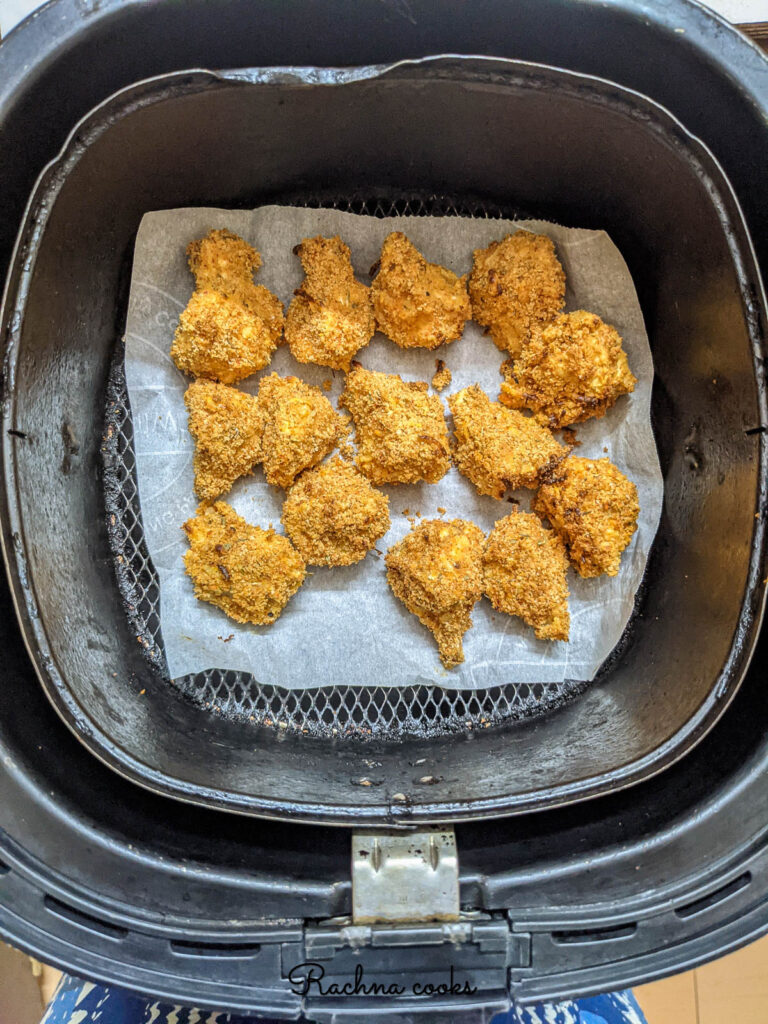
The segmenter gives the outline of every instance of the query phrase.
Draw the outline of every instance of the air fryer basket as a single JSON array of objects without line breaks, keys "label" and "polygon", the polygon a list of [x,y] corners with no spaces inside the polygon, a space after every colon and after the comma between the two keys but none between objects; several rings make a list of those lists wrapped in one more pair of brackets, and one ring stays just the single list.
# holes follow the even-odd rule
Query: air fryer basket
[{"label": "air fryer basket", "polygon": [[[587,684],[576,680],[542,683],[508,683],[488,688],[465,690],[441,686],[335,686],[306,689],[264,685],[250,673],[212,668],[204,672],[171,680],[165,662],[160,624],[160,596],[158,579],[145,543],[134,450],[132,419],[125,378],[123,347],[117,345],[107,385],[104,446],[104,480],[108,530],[118,583],[128,616],[147,657],[178,691],[207,711],[275,730],[288,729],[309,736],[398,738],[406,735],[423,737],[481,729],[551,711],[582,692]],[[451,215],[490,218],[506,216],[500,207],[481,201],[454,200],[445,196],[388,195],[376,199],[328,193],[288,195],[283,202],[290,205],[319,206],[382,217],[393,216]]]},{"label": "air fryer basket", "polygon": [[[42,680],[57,707],[87,745],[115,768],[156,790],[225,808],[344,823],[460,818],[503,813],[584,797],[646,777],[683,755],[715,721],[741,681],[759,624],[764,532],[757,510],[764,486],[764,396],[756,318],[761,302],[759,278],[738,206],[715,160],[667,114],[648,100],[595,79],[513,62],[463,58],[339,72],[190,72],[142,83],[117,95],[85,120],[38,186],[21,239],[5,315],[10,319],[6,468],[11,574],[22,623]],[[629,262],[643,306],[656,362],[654,420],[665,479],[666,505],[636,614],[623,644],[586,693],[554,713],[512,725],[446,735],[340,741],[297,731],[258,729],[185,700],[143,656],[142,636],[126,616],[112,566],[100,469],[105,388],[122,327],[133,236],[145,210],[184,205],[248,206],[287,199],[327,202],[342,195],[386,203],[405,193],[424,201],[437,196],[608,230]]]}]

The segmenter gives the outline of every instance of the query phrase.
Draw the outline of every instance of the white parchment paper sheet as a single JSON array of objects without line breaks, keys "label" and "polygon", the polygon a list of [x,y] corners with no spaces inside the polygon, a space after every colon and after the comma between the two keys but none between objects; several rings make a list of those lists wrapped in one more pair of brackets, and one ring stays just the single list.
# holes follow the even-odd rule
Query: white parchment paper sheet
[{"label": "white parchment paper sheet", "polygon": [[[542,223],[447,217],[376,218],[333,211],[271,206],[247,212],[199,208],[151,212],[143,218],[136,242],[126,333],[125,365],[134,427],[140,501],[149,552],[160,579],[162,633],[171,677],[217,668],[250,671],[262,683],[300,689],[328,685],[404,685],[422,683],[474,689],[513,682],[589,680],[617,642],[629,618],[660,516],[663,483],[649,417],[653,362],[636,293],[623,258],[605,233]],[[567,309],[585,308],[600,315],[619,330],[638,384],[633,394],[620,400],[605,417],[577,426],[578,456],[608,456],[637,484],[641,511],[638,530],[624,556],[618,577],[584,580],[570,572],[571,642],[539,642],[519,619],[496,613],[485,598],[474,607],[474,627],[464,636],[465,664],[448,672],[441,667],[432,635],[389,592],[383,560],[372,554],[353,567],[314,569],[274,626],[239,626],[214,607],[196,600],[182,560],[187,545],[181,526],[194,512],[192,449],[183,397],[188,382],[168,356],[178,317],[194,289],[184,254],[189,241],[223,226],[239,234],[260,251],[264,263],[255,280],[273,290],[287,306],[304,275],[292,248],[306,236],[339,234],[350,247],[356,273],[364,282],[388,232],[403,229],[427,258],[462,274],[470,270],[473,250],[522,226],[552,237],[567,275]],[[378,334],[358,357],[365,367],[400,374],[406,380],[432,380],[436,356],[445,360],[454,378],[445,395],[476,382],[497,399],[503,353],[470,321],[461,339],[434,352],[401,349]],[[444,506],[448,517],[469,518],[486,531],[513,506],[481,495],[453,468],[437,485],[387,486],[393,527],[377,546],[383,552],[412,528],[403,509],[430,519]],[[250,523],[279,529],[283,492],[266,484],[259,467],[252,476],[239,480],[226,499]],[[331,378],[334,404],[343,388],[344,374],[296,363],[283,345],[263,373],[295,374],[315,385]],[[239,385],[255,393],[261,373]],[[520,490],[521,508],[527,508],[532,493]]]}]

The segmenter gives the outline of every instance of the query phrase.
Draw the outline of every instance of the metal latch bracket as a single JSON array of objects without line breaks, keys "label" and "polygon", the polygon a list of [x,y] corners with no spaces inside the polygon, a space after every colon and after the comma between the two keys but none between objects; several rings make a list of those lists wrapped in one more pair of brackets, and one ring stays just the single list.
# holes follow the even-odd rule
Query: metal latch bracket
[{"label": "metal latch bracket", "polygon": [[455,835],[451,827],[432,827],[413,832],[370,830],[355,831],[352,836],[352,920],[355,925],[436,921],[456,921],[459,917],[458,859]]}]

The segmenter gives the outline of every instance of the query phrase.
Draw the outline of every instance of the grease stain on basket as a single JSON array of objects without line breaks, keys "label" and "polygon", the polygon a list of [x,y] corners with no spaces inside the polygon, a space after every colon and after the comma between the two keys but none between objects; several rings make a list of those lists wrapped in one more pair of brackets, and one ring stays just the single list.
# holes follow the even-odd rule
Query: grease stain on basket
[{"label": "grease stain on basket", "polygon": [[67,421],[63,421],[61,429],[61,434],[64,447],[64,453],[61,465],[61,470],[64,475],[69,475],[73,467],[73,460],[80,454],[80,445],[75,434],[74,429]]}]

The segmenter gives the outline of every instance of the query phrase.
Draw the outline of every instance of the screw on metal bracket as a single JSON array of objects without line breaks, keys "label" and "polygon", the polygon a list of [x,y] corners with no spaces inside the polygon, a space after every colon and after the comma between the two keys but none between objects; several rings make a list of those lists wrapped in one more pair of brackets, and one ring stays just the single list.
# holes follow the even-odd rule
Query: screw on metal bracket
[{"label": "screw on metal bracket", "polygon": [[368,830],[353,832],[352,839],[353,924],[370,924],[378,922],[403,923],[418,921],[450,921],[459,919],[458,862],[455,835],[452,828],[435,827],[415,832]]}]

